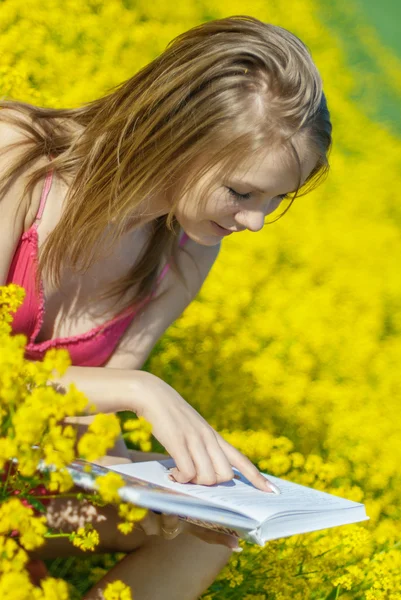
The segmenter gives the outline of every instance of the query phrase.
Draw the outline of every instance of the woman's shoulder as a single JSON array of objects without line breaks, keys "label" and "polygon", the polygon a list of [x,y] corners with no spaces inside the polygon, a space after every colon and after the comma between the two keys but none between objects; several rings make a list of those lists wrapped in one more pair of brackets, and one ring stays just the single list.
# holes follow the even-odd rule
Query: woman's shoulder
[{"label": "woman's shoulder", "polygon": [[[25,181],[23,176],[27,171],[26,167],[20,169],[4,189],[0,197],[0,210],[1,214],[0,225],[0,285],[4,285],[13,255],[20,239],[25,230],[25,225],[29,207],[28,198],[23,198]],[[2,176],[18,159],[22,147],[9,147],[10,145],[27,138],[18,127],[9,123],[1,118],[3,111],[8,110],[4,109],[0,111],[0,182],[3,186]]]},{"label": "woman's shoulder", "polygon": [[[26,231],[31,226],[39,207],[41,183],[37,182],[31,194],[25,193],[25,187],[32,172],[48,160],[46,156],[41,156],[36,160],[21,166],[14,175],[0,201],[2,213],[6,212],[15,213],[15,217],[18,221],[18,229],[22,228],[22,232]],[[7,115],[17,117],[29,125],[32,125],[32,118],[12,108],[2,108],[0,112],[0,182],[3,183],[2,176],[11,166],[16,164],[29,145],[25,144],[16,145],[20,142],[25,142],[30,139],[24,129],[3,117]]]},{"label": "woman's shoulder", "polygon": [[19,126],[19,123],[24,123],[32,126],[32,119],[26,114],[11,108],[0,108],[0,144],[1,154],[12,155],[19,151],[21,153],[21,148],[7,148],[12,144],[19,142],[26,141],[28,138],[26,133],[23,128]]}]

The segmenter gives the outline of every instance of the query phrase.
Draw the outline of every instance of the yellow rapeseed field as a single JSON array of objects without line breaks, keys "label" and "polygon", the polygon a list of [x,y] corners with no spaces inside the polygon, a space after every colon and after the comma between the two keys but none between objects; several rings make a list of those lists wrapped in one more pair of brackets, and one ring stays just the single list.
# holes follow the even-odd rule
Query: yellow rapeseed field
[{"label": "yellow rapeseed field", "polygon": [[[205,20],[245,14],[288,28],[306,42],[322,75],[332,117],[334,142],[329,179],[311,194],[298,198],[285,217],[256,234],[246,233],[225,239],[219,258],[199,296],[159,342],[145,367],[169,383],[263,471],[365,503],[371,521],[271,542],[262,549],[245,544],[243,554],[234,556],[202,600],[283,600],[395,600],[401,597],[401,452],[399,419],[401,394],[401,275],[401,203],[397,195],[401,185],[401,141],[390,129],[369,118],[351,98],[357,82],[351,75],[340,42],[319,18],[319,0],[261,2],[257,0],[177,0],[172,5],[157,0],[151,3],[140,0],[6,0],[0,4],[0,95],[44,106],[69,108],[102,95],[109,88],[126,79],[161,52],[174,36]],[[395,94],[401,95],[400,85],[393,80],[401,67],[365,24],[362,31]],[[102,574],[109,558],[81,564],[76,571],[88,584]],[[6,586],[0,582],[1,598],[19,600],[20,583],[16,579]],[[47,598],[65,598],[52,591]]]}]

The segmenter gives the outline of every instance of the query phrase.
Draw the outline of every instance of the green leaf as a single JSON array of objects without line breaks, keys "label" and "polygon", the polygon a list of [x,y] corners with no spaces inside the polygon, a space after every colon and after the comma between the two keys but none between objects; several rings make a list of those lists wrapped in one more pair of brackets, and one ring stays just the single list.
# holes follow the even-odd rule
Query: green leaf
[{"label": "green leaf", "polygon": [[42,502],[35,497],[29,494],[24,494],[22,497],[28,501],[32,506],[34,509],[42,513],[46,513],[46,508]]}]

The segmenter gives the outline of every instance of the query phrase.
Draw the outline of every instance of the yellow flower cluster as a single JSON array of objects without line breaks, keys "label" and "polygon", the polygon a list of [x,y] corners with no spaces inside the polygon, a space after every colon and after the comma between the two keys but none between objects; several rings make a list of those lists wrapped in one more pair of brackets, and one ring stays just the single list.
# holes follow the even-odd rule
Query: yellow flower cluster
[{"label": "yellow flower cluster", "polygon": [[70,540],[72,541],[73,545],[83,550],[83,551],[94,550],[99,543],[100,539],[98,533],[89,522],[84,527],[80,527],[77,531],[72,533],[70,536]]},{"label": "yellow flower cluster", "polygon": [[[0,338],[0,396],[1,402],[2,436],[0,440],[0,469],[4,469],[14,459],[18,459],[18,473],[25,477],[33,476],[41,459],[47,465],[51,465],[57,469],[49,474],[49,481],[52,490],[67,489],[72,485],[64,469],[76,455],[76,430],[70,425],[64,425],[60,422],[66,417],[81,414],[88,403],[88,399],[71,384],[65,393],[61,393],[50,383],[56,374],[63,375],[70,364],[70,359],[67,351],[50,349],[42,362],[27,362],[24,357],[25,335],[9,336],[11,329],[9,324],[10,308],[15,311],[23,297],[23,292],[14,285],[0,288],[0,320],[2,334]],[[79,440],[78,451],[82,458],[91,460],[104,454],[108,448],[112,447],[120,431],[118,418],[114,415],[97,414],[87,433]]]},{"label": "yellow flower cluster", "polygon": [[[48,530],[45,516],[38,516],[33,510],[43,511],[44,507],[40,500],[45,493],[69,491],[73,483],[66,467],[77,455],[76,430],[71,426],[62,424],[63,417],[79,415],[88,404],[87,398],[72,385],[61,394],[50,382],[56,374],[62,375],[71,363],[68,353],[62,350],[50,350],[41,363],[27,362],[24,357],[25,336],[10,336],[11,312],[15,312],[24,298],[24,290],[13,285],[5,287],[0,287],[0,598],[7,600],[68,600],[69,594],[67,582],[49,577],[43,580],[39,587],[32,584],[26,570],[28,561],[28,552],[43,546],[46,537],[61,536],[69,537],[72,544],[86,551],[95,549],[99,542],[99,533],[89,524],[70,534],[54,534]],[[90,460],[98,458],[113,446],[120,431],[119,419],[114,415],[98,414],[78,444],[79,457]],[[120,479],[110,488],[107,483],[101,487],[102,496],[93,496],[94,502],[98,498],[112,501],[122,480],[116,475]],[[126,527],[131,527],[136,515],[144,511],[132,507],[131,512],[127,510]],[[51,468],[44,472],[38,470],[40,461]],[[121,587],[121,598],[130,597]]]},{"label": "yellow flower cluster", "polygon": [[104,591],[103,596],[104,594],[104,600],[132,600],[132,596],[129,587],[119,581],[108,584]]},{"label": "yellow flower cluster", "polygon": [[117,525],[118,529],[124,534],[130,533],[134,527],[135,522],[142,520],[146,515],[148,511],[147,509],[130,504],[124,503],[120,503],[118,513],[123,522]]},{"label": "yellow flower cluster", "polygon": [[31,507],[24,506],[18,498],[11,498],[0,505],[0,535],[6,535],[10,532],[17,531],[19,542],[24,549],[29,550],[33,550],[41,546],[44,541],[44,535],[47,529],[45,525],[46,521],[45,517],[36,517]]},{"label": "yellow flower cluster", "polygon": [[123,426],[125,432],[123,436],[124,440],[129,442],[135,446],[138,446],[141,451],[148,452],[151,450],[151,436],[152,426],[143,417],[139,417],[136,419],[128,419],[124,421]]},{"label": "yellow flower cluster", "polygon": [[78,451],[80,456],[86,460],[92,461],[106,453],[114,444],[116,439],[120,433],[120,423],[118,417],[113,414],[97,414],[90,424],[86,433],[78,442]]},{"label": "yellow flower cluster", "polygon": [[67,583],[61,579],[56,579],[52,577],[48,577],[42,581],[40,587],[32,584],[25,567],[28,560],[28,555],[18,544],[15,540],[0,535],[0,597],[3,600],[69,600],[70,597]]},{"label": "yellow flower cluster", "polygon": [[122,476],[115,472],[111,471],[105,475],[100,476],[95,479],[98,491],[103,500],[108,503],[119,502],[120,498],[118,494],[118,491],[120,487],[124,486],[124,482]]},{"label": "yellow flower cluster", "polygon": [[0,579],[0,597],[5,600],[69,600],[69,596],[68,587],[65,581],[52,578],[46,578],[43,582],[40,587],[33,586],[29,579],[27,573],[14,571],[5,574]]}]

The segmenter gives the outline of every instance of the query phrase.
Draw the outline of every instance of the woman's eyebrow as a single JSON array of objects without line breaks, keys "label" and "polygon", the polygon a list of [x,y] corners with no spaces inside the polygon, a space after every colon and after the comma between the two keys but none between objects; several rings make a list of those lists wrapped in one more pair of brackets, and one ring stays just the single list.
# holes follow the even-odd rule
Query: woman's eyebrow
[{"label": "woman's eyebrow", "polygon": [[[252,188],[260,193],[264,194],[268,193],[266,191],[259,188],[255,185],[250,182],[248,182],[244,180],[233,180],[233,185],[242,185],[247,186]],[[285,193],[289,194],[292,193],[293,193],[298,190],[292,190]]]}]

